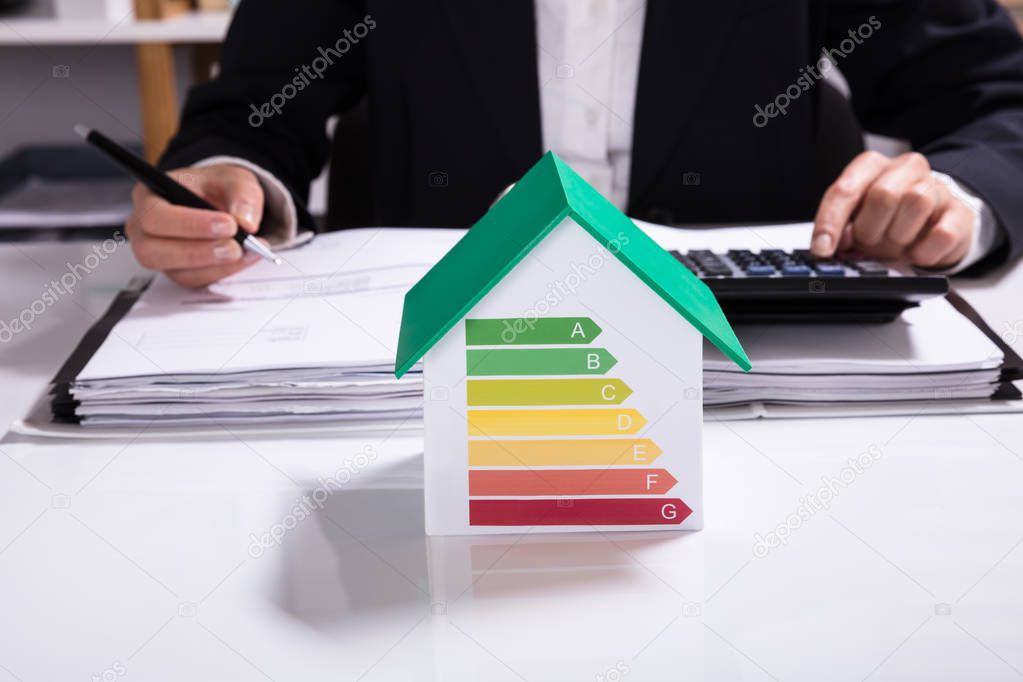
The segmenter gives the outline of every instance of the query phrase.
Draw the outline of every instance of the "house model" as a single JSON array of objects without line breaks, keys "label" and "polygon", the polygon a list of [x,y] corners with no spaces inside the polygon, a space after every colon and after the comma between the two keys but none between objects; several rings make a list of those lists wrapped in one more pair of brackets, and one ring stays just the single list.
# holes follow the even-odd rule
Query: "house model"
[{"label": "house model", "polygon": [[710,290],[554,154],[548,153],[406,294],[396,361],[396,376],[402,376],[422,359],[425,385],[425,496],[427,533],[442,534],[635,529],[702,528],[702,346],[704,336],[745,371],[752,366]]}]

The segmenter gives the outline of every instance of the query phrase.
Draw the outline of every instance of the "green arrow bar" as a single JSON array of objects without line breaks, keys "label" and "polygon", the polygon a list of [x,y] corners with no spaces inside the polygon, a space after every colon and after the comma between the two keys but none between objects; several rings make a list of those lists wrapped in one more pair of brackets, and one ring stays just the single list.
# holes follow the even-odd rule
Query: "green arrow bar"
[{"label": "green arrow bar", "polygon": [[622,403],[633,391],[619,379],[515,379],[511,380],[467,380],[467,405],[472,406],[529,406],[552,405],[616,405]]},{"label": "green arrow bar", "polygon": [[509,348],[507,349],[467,349],[467,372],[469,376],[536,375],[603,375],[618,362],[605,348],[557,348],[529,349]]},{"label": "green arrow bar", "polygon": [[555,344],[589,344],[602,332],[601,328],[588,317],[534,318],[466,319],[466,345],[532,345]]}]

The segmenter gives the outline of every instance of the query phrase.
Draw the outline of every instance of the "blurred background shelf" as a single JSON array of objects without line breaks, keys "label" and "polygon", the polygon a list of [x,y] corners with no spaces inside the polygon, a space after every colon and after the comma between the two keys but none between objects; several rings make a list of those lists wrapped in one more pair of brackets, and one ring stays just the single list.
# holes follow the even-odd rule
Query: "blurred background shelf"
[{"label": "blurred background shelf", "polygon": [[[227,32],[231,17],[230,0],[29,0],[14,13],[0,16],[0,49],[36,48],[36,50],[74,48],[80,49],[130,47],[135,53],[137,91],[142,144],[146,157],[152,161],[158,158],[177,129],[181,102],[176,47],[187,50],[193,65],[188,83],[202,82],[212,77],[219,54],[219,46]],[[66,80],[71,87],[87,95],[71,79],[76,72],[76,64],[70,59],[52,64],[53,78]]]},{"label": "blurred background shelf", "polygon": [[220,43],[226,34],[231,15],[227,12],[191,12],[168,19],[140,20],[128,17],[121,21],[64,19],[27,17],[0,18],[0,46],[76,45],[167,43]]}]

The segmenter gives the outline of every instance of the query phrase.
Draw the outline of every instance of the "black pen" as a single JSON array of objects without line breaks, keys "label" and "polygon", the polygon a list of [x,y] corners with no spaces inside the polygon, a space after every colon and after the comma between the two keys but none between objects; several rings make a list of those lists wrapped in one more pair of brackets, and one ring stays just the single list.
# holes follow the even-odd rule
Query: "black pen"
[{"label": "black pen", "polygon": [[[75,132],[109,157],[140,182],[156,194],[172,204],[189,208],[217,211],[220,210],[141,158],[111,140],[99,132],[78,123],[74,128]],[[250,251],[275,264],[280,265],[282,261],[276,254],[251,234],[239,229],[233,237],[245,250]]]}]

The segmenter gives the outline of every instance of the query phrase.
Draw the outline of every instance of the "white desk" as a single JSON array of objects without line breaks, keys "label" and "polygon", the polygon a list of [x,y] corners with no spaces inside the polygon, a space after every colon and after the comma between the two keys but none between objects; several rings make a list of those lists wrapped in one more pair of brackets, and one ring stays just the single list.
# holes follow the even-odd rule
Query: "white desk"
[{"label": "white desk", "polygon": [[[303,447],[234,433],[212,442],[45,442],[7,436],[0,450],[0,681],[13,680],[512,680],[1019,680],[1023,673],[1023,419],[1004,416],[753,422],[706,425],[706,531],[689,534],[658,533],[429,541],[423,536],[420,444],[416,439],[310,440]],[[21,413],[134,267],[126,247],[98,267],[74,292],[38,316],[34,329],[0,346],[0,417],[6,423]],[[89,252],[89,245],[0,246],[0,319],[8,320],[41,294],[47,282]],[[880,458],[839,490],[829,507],[794,521],[788,543],[757,556],[754,537],[768,534],[859,455],[880,447]],[[1008,332],[1022,319],[1023,268],[1017,268],[992,290],[966,283],[967,295],[995,328]],[[293,507],[367,446],[376,457],[311,515],[299,521]],[[261,551],[249,538],[286,527],[282,540]]]}]

